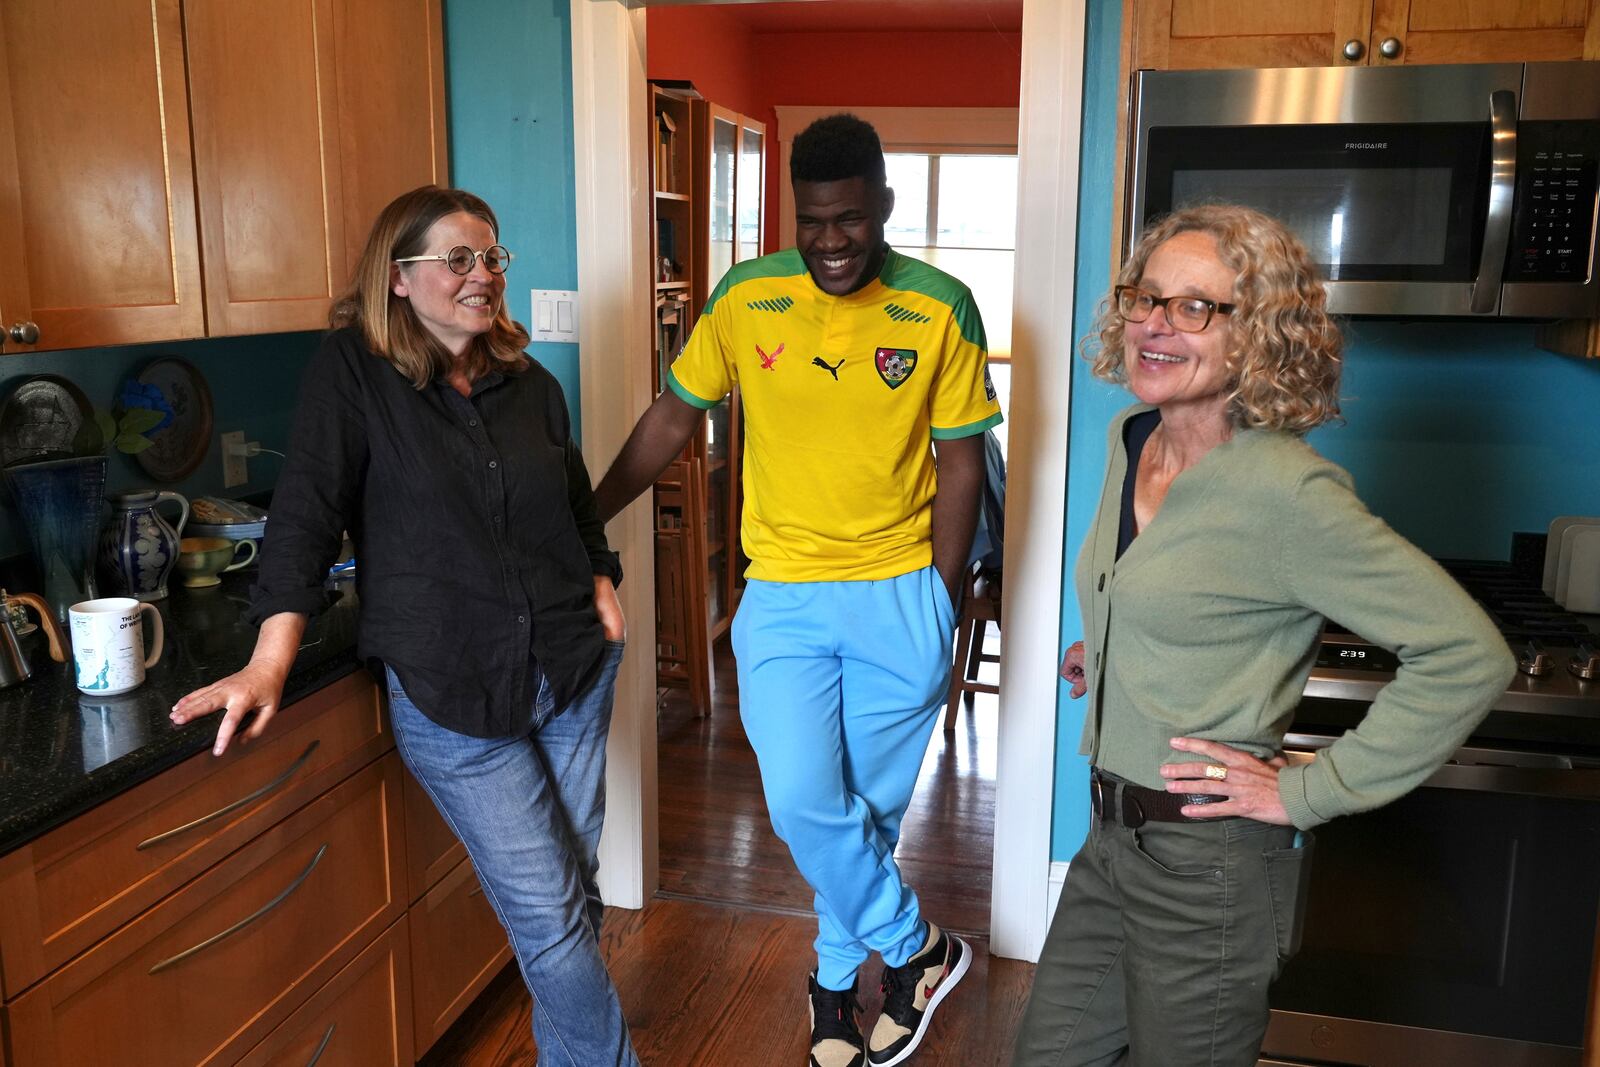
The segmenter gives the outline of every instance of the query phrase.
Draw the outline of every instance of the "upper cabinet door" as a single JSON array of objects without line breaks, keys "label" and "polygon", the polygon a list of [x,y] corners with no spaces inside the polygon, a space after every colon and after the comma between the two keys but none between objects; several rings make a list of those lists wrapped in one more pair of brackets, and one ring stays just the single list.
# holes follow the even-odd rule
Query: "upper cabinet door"
[{"label": "upper cabinet door", "polygon": [[1372,64],[1407,63],[1525,62],[1600,59],[1600,0],[1408,0],[1373,0]]},{"label": "upper cabinet door", "polygon": [[[5,0],[0,5],[0,308],[5,352],[17,352],[195,337],[204,330],[179,0],[79,0],[68,13],[55,0]],[[38,339],[32,344],[13,339],[11,327],[32,324]]]},{"label": "upper cabinet door", "polygon": [[448,185],[444,57],[440,0],[334,0],[334,28],[339,68],[338,107],[345,235],[344,263],[347,275],[352,273],[378,212],[399,194],[425,184]]},{"label": "upper cabinet door", "polygon": [[1140,0],[1136,7],[1132,69],[1168,70],[1365,64],[1372,14],[1372,0]]},{"label": "upper cabinet door", "polygon": [[212,336],[313,329],[326,325],[332,298],[347,282],[339,153],[336,142],[336,83],[331,0],[186,0],[185,17],[209,331]]}]

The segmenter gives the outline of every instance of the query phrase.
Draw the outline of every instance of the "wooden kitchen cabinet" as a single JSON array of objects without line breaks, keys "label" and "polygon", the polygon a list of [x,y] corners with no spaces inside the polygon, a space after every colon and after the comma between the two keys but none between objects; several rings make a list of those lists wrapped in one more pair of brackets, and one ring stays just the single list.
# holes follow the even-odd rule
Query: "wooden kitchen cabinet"
[{"label": "wooden kitchen cabinet", "polygon": [[185,15],[208,325],[211,336],[323,328],[334,297],[345,287],[372,222],[383,205],[405,190],[444,179],[442,38],[437,0],[189,0]]},{"label": "wooden kitchen cabinet", "polygon": [[463,860],[410,909],[412,976],[412,998],[416,1038],[420,1048],[430,1047],[513,957],[508,939],[487,899],[470,862]]},{"label": "wooden kitchen cabinet", "polygon": [[[6,0],[0,7],[0,316],[5,353],[195,337],[204,331],[180,0]],[[26,341],[29,323],[38,331],[35,341]]]},{"label": "wooden kitchen cabinet", "polygon": [[7,1038],[15,1061],[35,1067],[60,1067],[127,1062],[129,1050],[137,1050],[140,1062],[177,1066],[234,1063],[406,912],[397,843],[401,841],[400,761],[393,751],[264,834],[43,981],[7,1007]]},{"label": "wooden kitchen cabinet", "polygon": [[415,1057],[410,1005],[411,966],[407,919],[402,917],[240,1062],[239,1067],[412,1067]]},{"label": "wooden kitchen cabinet", "polygon": [[294,704],[294,714],[254,746],[236,745],[220,760],[205,751],[96,809],[91,816],[77,819],[0,858],[0,968],[7,996],[12,996],[108,935],[136,915],[355,770],[394,747],[371,677],[357,672]]},{"label": "wooden kitchen cabinet", "polygon": [[446,874],[466,858],[466,850],[445,821],[422,786],[407,771],[404,788],[408,899],[413,902],[418,900]]},{"label": "wooden kitchen cabinet", "polygon": [[66,6],[41,0],[6,0],[0,11],[0,328],[36,324],[38,337],[28,344],[0,334],[6,352],[322,328],[334,295],[344,287],[377,211],[397,194],[422,184],[447,182],[441,0],[75,0]]},{"label": "wooden kitchen cabinet", "polygon": [[1276,0],[1137,0],[1134,21],[1133,69],[1163,70],[1412,63],[1519,62],[1600,58],[1600,2],[1589,0],[1315,0],[1289,4]]}]

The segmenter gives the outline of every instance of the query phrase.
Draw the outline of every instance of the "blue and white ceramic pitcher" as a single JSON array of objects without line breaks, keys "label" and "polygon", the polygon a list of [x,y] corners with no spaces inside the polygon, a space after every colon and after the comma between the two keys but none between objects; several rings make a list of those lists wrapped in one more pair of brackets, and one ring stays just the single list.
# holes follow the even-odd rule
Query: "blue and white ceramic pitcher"
[{"label": "blue and white ceramic pitcher", "polygon": [[[189,504],[185,497],[174,491],[134,490],[108,495],[114,512],[100,539],[102,576],[111,593],[130,596],[141,601],[155,601],[167,596],[167,580],[177,562],[180,534],[189,516]],[[178,503],[181,512],[176,528],[168,524],[155,509],[166,502]]]}]

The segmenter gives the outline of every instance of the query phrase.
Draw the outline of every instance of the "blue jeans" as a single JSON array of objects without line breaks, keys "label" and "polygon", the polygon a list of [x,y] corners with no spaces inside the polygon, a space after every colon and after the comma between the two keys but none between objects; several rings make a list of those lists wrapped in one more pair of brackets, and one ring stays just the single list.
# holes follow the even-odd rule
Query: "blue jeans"
[{"label": "blue jeans", "polygon": [[875,949],[889,966],[903,966],[926,942],[926,930],[915,892],[902,880],[893,853],[948,683],[956,612],[939,574],[932,566],[887,580],[792,583],[748,580],[732,628],[742,723],[757,758],[772,825],[816,895],[818,984],[833,990],[851,989],[860,966]]},{"label": "blue jeans", "polygon": [[596,882],[605,797],[605,753],[622,644],[608,642],[597,681],[563,708],[555,708],[547,682],[540,685],[532,727],[527,735],[496,739],[473,738],[437,725],[412,704],[393,669],[387,671],[391,718],[401,758],[465,846],[491,904],[504,928],[533,1001],[532,1028],[541,1067],[634,1067],[638,1065],[616,991],[605,968],[598,941],[603,909]]}]

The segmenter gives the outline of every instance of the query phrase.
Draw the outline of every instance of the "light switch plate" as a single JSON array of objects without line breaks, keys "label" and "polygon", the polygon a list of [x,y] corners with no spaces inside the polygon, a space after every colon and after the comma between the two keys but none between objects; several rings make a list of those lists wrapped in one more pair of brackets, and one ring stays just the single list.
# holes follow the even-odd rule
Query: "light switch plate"
[{"label": "light switch plate", "polygon": [[532,342],[576,343],[578,339],[578,295],[577,291],[533,289],[531,293],[531,313],[529,323]]}]

